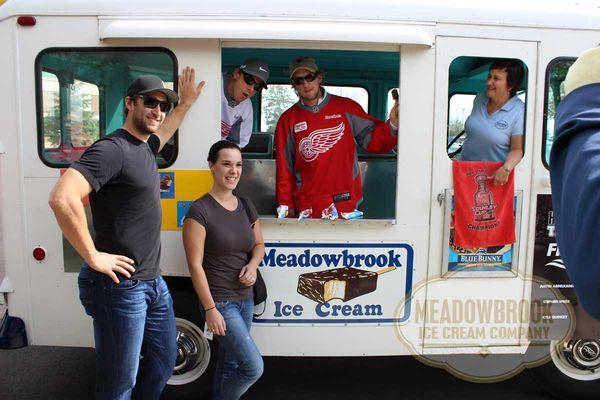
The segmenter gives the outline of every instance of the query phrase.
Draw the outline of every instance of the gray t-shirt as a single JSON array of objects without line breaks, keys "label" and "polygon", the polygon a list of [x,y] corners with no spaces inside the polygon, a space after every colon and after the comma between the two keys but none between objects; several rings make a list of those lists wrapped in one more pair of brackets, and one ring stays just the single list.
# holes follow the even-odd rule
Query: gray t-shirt
[{"label": "gray t-shirt", "polygon": [[159,264],[161,248],[160,238],[162,215],[159,190],[159,177],[157,169],[156,158],[160,145],[160,139],[155,135],[151,135],[147,142],[140,141],[124,129],[119,129],[110,135],[97,141],[85,151],[79,160],[70,166],[81,173],[93,188],[89,196],[93,220],[93,224],[96,234],[94,242],[98,251],[127,256],[134,260],[136,270],[131,279],[146,280],[155,279],[160,273]]},{"label": "gray t-shirt", "polygon": [[251,225],[257,221],[258,214],[254,206],[250,201],[246,200],[250,215],[250,221],[241,201],[238,197],[238,207],[233,211],[227,210],[208,193],[193,203],[187,213],[185,218],[191,218],[203,225],[206,231],[206,236],[204,248],[203,266],[214,301],[231,300],[244,300],[253,297],[252,286],[248,287],[242,285],[238,280],[240,271],[248,262],[248,256],[255,244],[255,240]]}]

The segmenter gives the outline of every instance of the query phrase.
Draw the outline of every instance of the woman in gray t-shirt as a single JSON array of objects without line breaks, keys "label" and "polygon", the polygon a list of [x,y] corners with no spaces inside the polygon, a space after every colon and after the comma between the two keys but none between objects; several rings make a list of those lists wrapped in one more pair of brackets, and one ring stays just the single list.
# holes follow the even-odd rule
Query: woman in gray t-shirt
[{"label": "woman in gray t-shirt", "polygon": [[208,161],[213,179],[213,185],[209,192],[194,202],[186,215],[183,227],[183,240],[189,269],[194,286],[203,308],[208,329],[216,335],[219,343],[213,390],[213,399],[238,399],[263,373],[263,361],[259,350],[249,334],[254,308],[252,286],[256,279],[258,265],[264,256],[265,250],[257,211],[249,200],[243,201],[232,194],[242,174],[242,160],[240,148],[234,143],[223,140],[214,144],[209,151]]}]

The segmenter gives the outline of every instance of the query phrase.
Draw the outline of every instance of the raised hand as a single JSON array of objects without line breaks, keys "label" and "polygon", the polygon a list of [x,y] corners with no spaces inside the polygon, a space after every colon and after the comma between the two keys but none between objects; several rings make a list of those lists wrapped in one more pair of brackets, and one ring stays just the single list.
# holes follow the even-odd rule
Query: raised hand
[{"label": "raised hand", "polygon": [[205,84],[205,81],[201,81],[197,86],[195,80],[195,72],[194,68],[190,67],[185,67],[179,77],[178,93],[180,98],[179,104],[190,105],[194,103],[201,93],[203,88]]}]

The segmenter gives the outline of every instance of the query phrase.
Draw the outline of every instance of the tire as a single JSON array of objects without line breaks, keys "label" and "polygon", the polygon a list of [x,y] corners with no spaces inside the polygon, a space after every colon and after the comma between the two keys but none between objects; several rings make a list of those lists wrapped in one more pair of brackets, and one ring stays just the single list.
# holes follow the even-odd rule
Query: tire
[{"label": "tire", "polygon": [[548,394],[558,399],[571,400],[579,400],[598,399],[600,391],[600,340],[573,340],[561,343],[551,342],[551,354],[550,361],[539,367],[527,370],[535,382]]},{"label": "tire", "polygon": [[[214,365],[217,345],[215,340],[208,341],[203,334],[204,321],[199,311],[197,298],[188,278],[172,278],[168,281],[174,304],[177,329],[178,354],[175,368],[173,374],[169,380],[161,398],[182,400],[189,399],[209,399],[212,385]],[[177,284],[172,284],[174,279]]]}]

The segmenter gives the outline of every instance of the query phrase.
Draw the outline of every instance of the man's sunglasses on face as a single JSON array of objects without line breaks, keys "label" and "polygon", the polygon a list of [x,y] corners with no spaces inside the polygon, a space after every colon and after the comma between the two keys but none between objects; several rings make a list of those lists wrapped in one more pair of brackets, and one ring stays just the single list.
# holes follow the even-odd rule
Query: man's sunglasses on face
[{"label": "man's sunglasses on face", "polygon": [[260,83],[256,80],[254,76],[242,71],[244,82],[249,85],[253,87],[256,92],[258,92],[263,89],[262,83]]},{"label": "man's sunglasses on face", "polygon": [[166,101],[162,101],[157,99],[157,98],[150,96],[140,95],[135,96],[138,97],[142,99],[143,103],[146,108],[153,109],[157,107],[155,106],[159,106],[161,112],[166,113],[170,111],[172,106],[172,104]]},{"label": "man's sunglasses on face", "polygon": [[295,77],[291,79],[292,84],[296,85],[300,85],[304,83],[305,81],[308,82],[312,82],[317,78],[317,74],[312,72],[304,76]]}]

